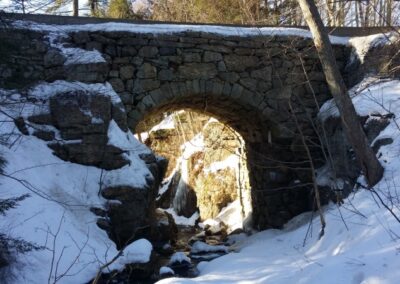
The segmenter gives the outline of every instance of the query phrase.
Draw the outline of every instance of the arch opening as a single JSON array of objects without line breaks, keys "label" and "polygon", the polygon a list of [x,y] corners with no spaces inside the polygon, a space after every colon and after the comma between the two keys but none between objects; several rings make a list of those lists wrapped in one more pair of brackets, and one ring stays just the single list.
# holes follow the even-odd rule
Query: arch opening
[{"label": "arch opening", "polygon": [[138,124],[136,133],[138,138],[156,153],[169,161],[165,176],[157,197],[156,205],[176,217],[175,221],[180,225],[194,224],[197,219],[205,224],[214,224],[223,222],[228,233],[238,229],[242,229],[250,220],[252,208],[244,137],[228,125],[207,114],[187,109],[163,112],[158,111],[150,114]]},{"label": "arch opening", "polygon": [[313,202],[310,170],[305,154],[305,150],[301,143],[299,136],[295,128],[291,129],[292,133],[288,134],[284,130],[288,128],[286,125],[282,126],[273,117],[269,117],[258,108],[231,98],[220,98],[210,95],[206,96],[181,96],[156,105],[148,106],[142,111],[143,115],[134,126],[135,133],[142,133],[148,131],[164,118],[165,113],[170,114],[180,110],[184,110],[194,113],[214,117],[225,127],[229,128],[239,136],[244,146],[238,151],[242,151],[241,156],[248,180],[248,208],[244,223],[245,227],[258,229],[275,228],[280,228],[291,218],[303,212],[313,209]]}]

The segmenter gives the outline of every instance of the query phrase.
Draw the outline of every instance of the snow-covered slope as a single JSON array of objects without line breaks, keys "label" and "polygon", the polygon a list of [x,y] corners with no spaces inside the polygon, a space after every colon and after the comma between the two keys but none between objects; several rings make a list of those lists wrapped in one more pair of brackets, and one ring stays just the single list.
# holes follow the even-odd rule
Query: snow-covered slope
[{"label": "snow-covered slope", "polygon": [[[340,208],[333,204],[326,206],[324,210],[327,224],[324,237],[318,239],[320,227],[318,216],[314,216],[311,223],[311,213],[306,213],[291,220],[282,231],[276,230],[266,230],[247,238],[233,246],[239,253],[231,253],[207,263],[199,264],[200,276],[193,279],[182,279],[172,278],[160,281],[160,283],[270,283],[300,283],[349,284],[362,283],[399,284],[400,272],[398,265],[400,260],[400,224],[380,202],[379,198],[370,191],[361,189],[352,194]],[[368,79],[353,89],[360,91],[353,99],[357,110],[362,115],[395,113],[395,115],[386,129],[375,139],[390,138],[395,142],[380,148],[378,155],[385,168],[384,178],[374,189],[397,216],[400,216],[400,162],[399,158],[400,148],[400,130],[397,117],[400,117],[400,81],[379,82],[375,86],[366,87],[364,83],[372,81]],[[329,101],[322,109],[325,113],[328,109],[331,116],[336,114],[334,104]],[[358,181],[363,182],[362,176]]]},{"label": "snow-covered slope", "polygon": [[[99,194],[99,184],[101,177],[106,175],[106,183],[117,184],[145,184],[146,176],[150,174],[145,164],[137,155],[144,146],[137,141],[130,132],[123,132],[112,120],[108,131],[109,143],[116,142],[119,147],[130,150],[128,156],[132,163],[120,169],[103,173],[99,168],[66,162],[53,155],[51,150],[44,141],[32,136],[25,136],[20,134],[11,118],[17,113],[21,116],[34,113],[34,108],[44,112],[45,108],[38,99],[34,104],[26,101],[18,94],[11,95],[4,91],[0,93],[2,102],[0,119],[2,123],[0,130],[1,143],[0,152],[7,162],[4,172],[6,176],[0,176],[0,199],[15,197],[25,194],[31,195],[19,203],[19,207],[7,211],[6,217],[0,216],[0,231],[11,237],[31,242],[45,248],[23,254],[18,254],[7,269],[6,278],[1,280],[13,283],[85,283],[95,276],[100,266],[112,259],[118,252],[114,244],[108,237],[106,232],[97,227],[96,222],[97,217],[89,211],[90,207],[101,207],[107,202]],[[152,247],[148,240],[139,240],[127,247],[122,257],[112,265],[112,269],[122,269],[125,263],[134,262],[148,262]],[[37,93],[46,98],[46,88],[35,88],[30,95]],[[51,87],[54,93],[57,87],[55,82]]]}]

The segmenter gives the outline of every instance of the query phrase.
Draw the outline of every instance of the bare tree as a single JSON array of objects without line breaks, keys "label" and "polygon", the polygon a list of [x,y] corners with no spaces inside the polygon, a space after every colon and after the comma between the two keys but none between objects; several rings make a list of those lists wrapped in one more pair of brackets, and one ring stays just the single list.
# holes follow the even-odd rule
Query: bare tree
[{"label": "bare tree", "polygon": [[324,30],[324,26],[316,6],[313,0],[298,0],[305,19],[313,35],[314,41],[323,69],[329,88],[334,98],[336,104],[339,110],[344,130],[368,183],[369,187],[374,186],[382,178],[383,172],[383,168],[379,162],[369,144],[359,120],[357,114],[342,77],[337,66],[332,48],[327,34]]}]

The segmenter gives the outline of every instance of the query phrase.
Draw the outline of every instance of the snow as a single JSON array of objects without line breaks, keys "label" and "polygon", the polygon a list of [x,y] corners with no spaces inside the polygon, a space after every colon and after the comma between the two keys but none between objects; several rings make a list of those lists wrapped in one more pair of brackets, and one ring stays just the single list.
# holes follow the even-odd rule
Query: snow
[{"label": "snow", "polygon": [[191,249],[191,253],[194,254],[204,253],[211,252],[228,252],[228,250],[226,246],[220,245],[209,245],[206,243],[200,241],[196,241],[192,246]]},{"label": "snow", "polygon": [[47,38],[49,40],[50,46],[60,51],[65,58],[64,65],[84,64],[101,63],[105,63],[106,61],[98,50],[87,50],[79,48],[67,47],[60,41],[63,39],[68,38],[67,32],[62,29],[50,29]]},{"label": "snow", "polygon": [[175,273],[171,268],[164,266],[162,266],[159,271],[159,274],[162,275],[174,275]]},{"label": "snow", "polygon": [[148,132],[153,132],[164,129],[175,129],[174,115],[168,115],[158,124],[152,127],[150,131]]},{"label": "snow", "polygon": [[[236,253],[231,253],[209,262],[203,262],[198,267],[201,276],[191,279],[168,278],[158,282],[163,284],[168,283],[265,283],[284,284],[288,283],[327,284],[341,283],[346,284],[363,283],[397,284],[400,278],[399,261],[399,247],[400,225],[386,208],[382,206],[371,191],[360,189],[348,197],[340,208],[333,204],[323,207],[327,225],[324,236],[319,240],[318,236],[320,228],[319,217],[306,213],[292,219],[283,230],[266,230],[247,237],[242,236],[234,246]],[[393,118],[390,123],[376,139],[390,137],[395,141],[391,144],[382,146],[378,154],[379,159],[385,168],[384,177],[374,188],[391,207],[395,214],[400,215],[399,205],[400,163],[399,155],[400,143],[400,129],[397,125],[399,118]],[[365,114],[377,112],[381,114],[388,113],[388,109],[400,118],[400,81],[394,80],[386,82],[380,82],[353,98],[357,112]],[[377,99],[378,103],[372,99]]]},{"label": "snow", "polygon": [[361,62],[362,64],[364,61],[364,59],[368,52],[370,50],[375,47],[379,47],[385,45],[390,44],[398,40],[399,39],[398,34],[394,33],[396,32],[390,32],[392,33],[383,34],[381,33],[367,36],[359,37],[353,37],[349,39],[349,43],[355,50],[355,52],[357,56]]},{"label": "snow", "polygon": [[172,264],[187,262],[185,263],[191,263],[191,259],[183,252],[175,252],[171,257],[169,261],[170,266]]},{"label": "snow", "polygon": [[151,254],[153,249],[152,245],[148,240],[144,239],[139,239],[132,243],[123,250],[122,256],[117,259],[110,267],[111,270],[115,269],[119,269],[125,265],[131,263],[146,263],[150,261]]},{"label": "snow", "polygon": [[81,90],[93,93],[99,94],[110,97],[111,101],[115,105],[122,103],[121,99],[108,82],[103,84],[99,83],[91,83],[73,82],[58,80],[51,83],[44,82],[35,86],[29,91],[29,95],[43,101],[47,100],[51,97],[59,93],[66,92],[71,92]]},{"label": "snow", "polygon": [[220,170],[225,169],[231,168],[237,170],[240,161],[240,157],[238,155],[232,154],[233,155],[229,155],[225,160],[221,161],[213,162],[208,168],[204,169],[204,172],[207,173],[215,173]]},{"label": "snow", "polygon": [[242,208],[239,200],[237,199],[230,203],[225,207],[221,209],[220,213],[213,219],[208,219],[203,222],[202,221],[202,225],[208,225],[212,228],[209,230],[217,232],[221,230],[221,222],[228,226],[227,231],[229,233],[237,229],[243,228],[243,224],[244,220],[242,213]]},{"label": "snow", "polygon": [[[396,80],[388,81],[380,80],[378,81],[374,78],[367,78],[350,90],[349,92],[356,110],[359,115],[364,116],[370,115],[374,113],[379,113],[383,115],[389,114],[400,107],[400,81]],[[333,99],[331,99],[322,106],[318,117],[323,121],[330,117],[339,117],[339,111]]]},{"label": "snow", "polygon": [[[2,102],[0,120],[3,121],[0,130],[1,137],[7,137],[0,146],[0,153],[8,162],[4,170],[7,176],[0,176],[1,198],[15,197],[27,193],[31,195],[15,209],[9,210],[6,218],[0,218],[0,227],[2,232],[7,232],[11,237],[20,238],[47,248],[18,255],[7,274],[14,283],[27,283],[38,284],[57,281],[57,283],[86,283],[97,274],[99,268],[119,253],[114,244],[108,237],[106,232],[97,227],[96,222],[97,217],[89,211],[91,207],[104,207],[108,201],[98,195],[102,169],[63,161],[55,156],[45,142],[33,136],[21,136],[14,124],[6,115],[21,115],[26,117],[35,110],[48,111],[46,100],[55,92],[79,86],[91,89],[104,90],[104,95],[113,95],[107,84],[78,84],[57,81],[53,83],[40,85],[28,92],[28,96],[39,98],[34,105],[15,92],[1,90]],[[110,125],[109,135],[112,141],[130,149],[128,155],[132,165],[113,171],[103,171],[105,185],[118,185],[127,183],[143,187],[146,181],[145,176],[150,174],[143,161],[138,157],[139,151],[135,151],[138,144],[131,133],[120,134],[114,121]],[[142,240],[127,247],[123,257],[112,265],[114,269],[122,269],[124,263],[131,261],[145,262],[149,251],[148,242]],[[16,103],[15,99],[20,99],[22,103]],[[119,137],[117,142],[114,137]]]},{"label": "snow", "polygon": [[335,173],[328,164],[327,164],[316,170],[316,181],[319,186],[326,186],[332,189],[341,190],[345,189],[344,188],[345,181],[343,179],[335,177]]},{"label": "snow", "polygon": [[[162,186],[160,186],[158,193],[157,199],[155,200],[159,200],[162,196],[168,189],[172,181],[172,177],[168,179],[166,179],[164,180]],[[173,171],[173,174],[175,174],[175,171]]]},{"label": "snow", "polygon": [[[125,32],[159,34],[170,34],[184,32],[188,31],[210,33],[226,36],[240,36],[244,37],[265,35],[263,36],[295,36],[307,38],[312,38],[311,34],[308,30],[296,28],[278,27],[264,27],[260,28],[252,27],[240,27],[209,25],[189,25],[167,24],[146,24],[118,23],[114,22],[94,24],[76,25],[48,25],[25,21],[13,21],[13,26],[17,28],[25,28],[42,31],[64,33],[82,31],[87,31],[94,32],[98,31],[107,32]],[[330,36],[331,43],[335,44],[348,45],[349,37],[344,37]]]},{"label": "snow", "polygon": [[182,216],[177,215],[177,214],[173,208],[169,208],[164,210],[165,211],[170,214],[171,214],[174,220],[177,225],[188,226],[194,226],[196,222],[199,218],[200,217],[198,212],[196,212],[189,218]]}]

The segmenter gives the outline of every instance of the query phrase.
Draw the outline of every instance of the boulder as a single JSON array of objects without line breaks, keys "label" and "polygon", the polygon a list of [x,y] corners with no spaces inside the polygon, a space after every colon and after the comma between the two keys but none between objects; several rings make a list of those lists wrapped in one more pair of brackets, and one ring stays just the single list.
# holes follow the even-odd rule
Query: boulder
[{"label": "boulder", "polygon": [[157,243],[161,248],[167,243],[175,243],[176,239],[177,239],[178,229],[172,216],[172,215],[167,212],[160,209],[156,209],[155,212],[154,222],[150,239],[157,247]]}]

